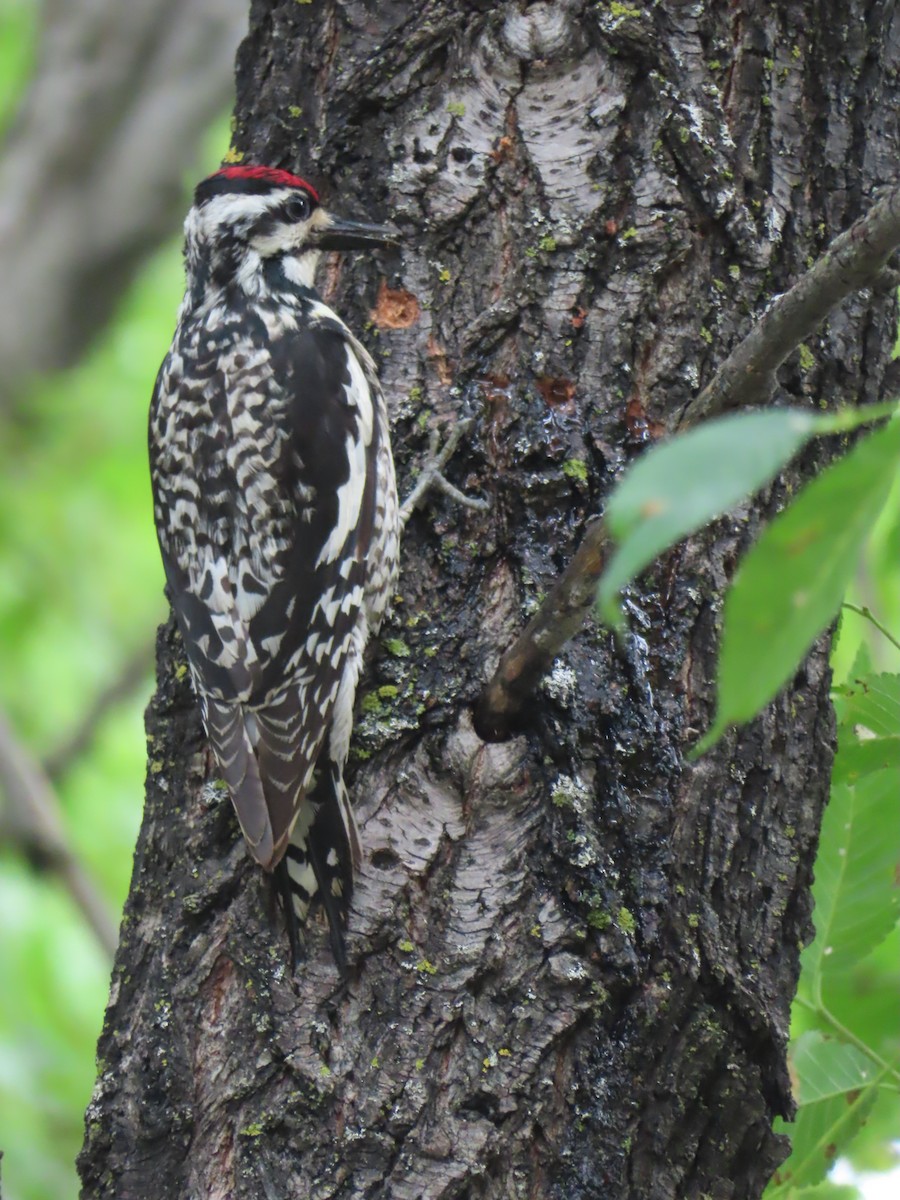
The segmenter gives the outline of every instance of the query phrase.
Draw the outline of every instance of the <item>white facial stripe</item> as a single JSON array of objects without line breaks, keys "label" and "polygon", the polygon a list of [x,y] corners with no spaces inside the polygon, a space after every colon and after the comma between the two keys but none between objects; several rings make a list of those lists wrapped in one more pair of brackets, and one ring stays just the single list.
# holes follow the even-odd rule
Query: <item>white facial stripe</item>
[{"label": "white facial stripe", "polygon": [[318,251],[309,251],[297,256],[285,257],[283,265],[284,274],[289,281],[300,286],[310,288],[314,287],[314,281],[320,255]]},{"label": "white facial stripe", "polygon": [[185,223],[186,236],[196,235],[207,236],[214,233],[223,225],[229,226],[238,225],[245,221],[258,218],[294,193],[295,189],[280,188],[263,195],[235,193],[219,195],[213,198],[199,208],[190,210]]},{"label": "white facial stripe", "polygon": [[327,227],[331,224],[331,217],[320,209],[315,209],[307,220],[302,222],[282,221],[272,231],[261,237],[255,238],[252,243],[253,248],[263,257],[281,253],[287,253],[305,244],[315,230]]},{"label": "white facial stripe", "polygon": [[261,286],[260,277],[261,264],[260,255],[250,249],[242,259],[237,274],[238,282],[247,293],[251,295],[258,294]]},{"label": "white facial stripe", "polygon": [[269,232],[263,236],[257,237],[252,240],[251,245],[258,254],[263,257],[268,257],[278,253],[286,253],[303,245],[307,238],[309,229],[309,222],[280,222]]}]

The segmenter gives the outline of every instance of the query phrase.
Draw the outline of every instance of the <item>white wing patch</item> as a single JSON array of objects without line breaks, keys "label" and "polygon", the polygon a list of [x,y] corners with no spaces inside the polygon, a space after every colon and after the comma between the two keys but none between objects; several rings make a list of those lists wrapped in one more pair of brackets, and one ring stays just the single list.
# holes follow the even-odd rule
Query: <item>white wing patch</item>
[{"label": "white wing patch", "polygon": [[347,758],[352,728],[354,698],[368,632],[364,619],[358,620],[351,635],[345,666],[337,691],[337,697],[334,705],[330,735],[330,754],[333,760],[343,765]]},{"label": "white wing patch", "polygon": [[356,355],[348,345],[348,365],[350,376],[350,384],[346,389],[350,404],[357,407],[360,418],[362,436],[367,447],[372,441],[374,413],[370,387]]},{"label": "white wing patch", "polygon": [[338,513],[337,520],[317,559],[316,567],[332,562],[340,556],[349,534],[357,525],[367,478],[367,449],[372,440],[374,413],[370,387],[354,351],[347,346],[347,360],[350,382],[345,388],[349,405],[358,415],[358,436],[348,436],[345,445],[350,477],[337,489]]}]

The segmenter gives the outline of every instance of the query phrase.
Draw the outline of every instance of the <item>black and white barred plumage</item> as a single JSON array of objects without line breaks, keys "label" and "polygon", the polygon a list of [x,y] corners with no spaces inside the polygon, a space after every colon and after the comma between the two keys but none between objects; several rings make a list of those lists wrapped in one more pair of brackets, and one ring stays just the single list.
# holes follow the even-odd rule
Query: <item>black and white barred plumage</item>
[{"label": "black and white barred plumage", "polygon": [[224,169],[199,184],[185,227],[186,292],[171,349],[160,369],[151,405],[149,442],[155,517],[167,581],[212,749],[230,793],[250,852],[263,867],[278,874],[300,920],[316,896],[325,904],[338,963],[343,967],[343,928],[361,844],[343,780],[357,680],[368,633],[379,624],[394,583],[399,541],[398,508],[385,402],[370,357],[339,318],[318,298],[312,283],[320,251],[380,244],[390,239],[385,229],[339,220],[324,212],[312,187],[284,171],[244,166]]}]

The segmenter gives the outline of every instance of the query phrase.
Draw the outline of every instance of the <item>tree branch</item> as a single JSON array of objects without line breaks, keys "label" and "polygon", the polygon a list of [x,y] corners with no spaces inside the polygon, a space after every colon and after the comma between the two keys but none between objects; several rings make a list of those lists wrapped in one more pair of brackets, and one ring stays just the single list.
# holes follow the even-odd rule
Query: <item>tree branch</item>
[{"label": "tree branch", "polygon": [[608,539],[602,518],[596,518],[588,527],[578,551],[536,613],[514,643],[503,656],[492,678],[479,699],[473,718],[474,729],[485,742],[504,741],[514,733],[525,703],[566,642],[578,633],[595,599],[596,586],[605,565]]},{"label": "tree branch", "polygon": [[680,424],[685,427],[741,405],[766,404],[775,385],[775,373],[790,353],[816,330],[830,310],[852,293],[875,283],[892,252],[900,245],[900,187],[893,187],[864,215],[834,241],[822,257],[789,290],[777,299],[727,358],[708,385],[687,408]]},{"label": "tree branch", "polygon": [[49,780],[55,781],[64,776],[74,761],[78,759],[92,743],[103,720],[111,709],[133,694],[141,684],[152,680],[154,666],[154,644],[148,643],[138,648],[124,663],[117,677],[98,694],[72,732],[44,759],[43,770]]},{"label": "tree branch", "polygon": [[[681,430],[741,405],[766,404],[775,385],[775,372],[793,350],[811,335],[834,307],[852,293],[877,281],[893,251],[900,245],[900,186],[889,189],[869,211],[834,241],[822,257],[787,292],[780,296],[722,364],[711,381],[686,409],[678,425]],[[579,549],[531,621],[504,655],[475,707],[474,725],[483,741],[503,741],[514,733],[526,700],[568,640],[579,631],[594,602],[596,585],[604,569],[609,539],[600,517],[590,524]]]},{"label": "tree branch", "polygon": [[429,446],[429,457],[422,469],[414,487],[400,508],[401,527],[405,526],[412,514],[432,488],[442,491],[458,504],[477,511],[486,511],[491,507],[487,501],[467,496],[447,480],[442,473],[464,435],[468,434],[473,422],[468,418],[457,423],[441,448],[439,430],[432,431]]},{"label": "tree branch", "polygon": [[109,956],[113,957],[118,941],[118,932],[111,912],[68,843],[59,810],[59,804],[50,782],[35,760],[17,739],[4,715],[0,712],[0,784],[7,802],[1,829],[4,839],[18,845],[24,854],[40,865],[56,872]]}]

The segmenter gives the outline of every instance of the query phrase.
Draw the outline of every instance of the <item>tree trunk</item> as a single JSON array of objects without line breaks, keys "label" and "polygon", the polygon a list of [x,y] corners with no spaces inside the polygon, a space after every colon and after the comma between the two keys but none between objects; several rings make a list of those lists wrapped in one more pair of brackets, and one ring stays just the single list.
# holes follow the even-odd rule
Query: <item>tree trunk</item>
[{"label": "tree trunk", "polygon": [[[426,455],[429,432],[474,415],[474,429],[448,469],[456,484],[493,502],[485,515],[436,494],[406,529],[397,599],[361,687],[351,782],[367,848],[349,936],[352,980],[341,988],[320,922],[309,928],[309,960],[290,978],[283,925],[266,878],[247,860],[232,811],[214,775],[172,625],[159,635],[159,690],[150,710],[147,801],[80,1165],[88,1197],[580,1198],[757,1197],[787,1149],[770,1124],[793,1108],[784,1055],[800,947],[811,935],[809,884],[833,748],[826,641],[819,642],[789,689],[758,719],[693,766],[683,756],[710,718],[722,589],[762,521],[827,452],[815,449],[759,502],[665,557],[629,596],[632,632],[620,649],[606,632],[586,628],[544,682],[518,736],[489,746],[474,734],[470,712],[498,657],[568,558],[620,469],[677,416],[774,295],[783,291],[896,170],[897,36],[891,5],[857,0],[760,3],[561,4],[257,0],[239,61],[236,147],[250,160],[299,169],[351,216],[394,219],[406,239],[402,251],[328,266],[322,290],[375,351],[392,409],[397,465],[407,488]],[[879,400],[896,318],[889,294],[860,294],[780,374],[777,401],[809,406]]]}]

